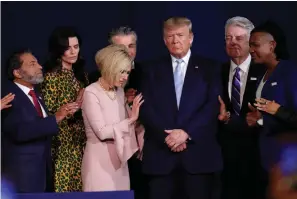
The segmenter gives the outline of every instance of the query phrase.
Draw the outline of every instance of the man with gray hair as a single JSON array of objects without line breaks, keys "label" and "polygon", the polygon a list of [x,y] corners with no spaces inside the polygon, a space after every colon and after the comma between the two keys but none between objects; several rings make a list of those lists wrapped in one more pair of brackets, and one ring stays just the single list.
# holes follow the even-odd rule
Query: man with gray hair
[{"label": "man with gray hair", "polygon": [[248,103],[253,104],[256,97],[257,82],[263,75],[265,71],[263,66],[255,64],[251,62],[251,56],[249,52],[249,40],[250,34],[254,26],[252,22],[244,17],[237,16],[227,20],[225,27],[225,31],[226,51],[231,60],[222,66],[223,96],[219,99],[221,106],[221,112],[229,112],[230,117],[218,118],[222,121],[220,126],[219,137],[221,143],[224,162],[224,169],[222,175],[222,193],[223,199],[246,199],[259,198],[262,192],[260,183],[261,181],[261,169],[258,156],[258,146],[257,142],[258,136],[255,128],[248,127],[245,118],[250,109]]},{"label": "man with gray hair", "polygon": [[129,27],[127,26],[121,26],[121,27],[114,29],[109,33],[109,37],[108,40],[110,44],[121,44],[126,46],[132,61],[132,68],[131,73],[130,73],[128,82],[125,88],[126,98],[127,96],[128,103],[131,103],[136,95],[137,90],[139,90],[140,84],[140,77],[141,73],[139,63],[135,62],[135,59],[137,51],[137,36],[136,32]]}]

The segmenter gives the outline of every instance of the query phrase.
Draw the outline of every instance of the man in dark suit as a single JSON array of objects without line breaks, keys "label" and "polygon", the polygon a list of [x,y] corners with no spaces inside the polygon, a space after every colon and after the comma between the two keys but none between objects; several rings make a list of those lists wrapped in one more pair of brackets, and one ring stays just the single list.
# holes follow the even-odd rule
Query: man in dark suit
[{"label": "man in dark suit", "polygon": [[224,163],[224,167],[222,175],[222,199],[256,199],[260,197],[261,190],[258,191],[260,179],[260,169],[258,143],[257,142],[258,135],[255,128],[249,128],[245,119],[249,111],[248,103],[253,103],[256,95],[257,83],[263,75],[265,71],[264,66],[251,62],[251,57],[249,53],[249,41],[250,33],[255,26],[249,20],[243,17],[233,17],[226,22],[225,29],[226,51],[232,61],[223,64],[222,69],[223,101],[221,106],[226,106],[226,110],[230,111],[232,117],[227,121],[222,121],[219,131],[219,138],[222,148]]},{"label": "man in dark suit", "polygon": [[[126,46],[127,48],[132,61],[132,68],[131,72],[129,76],[129,80],[126,86],[125,85],[126,96],[131,103],[136,95],[136,91],[139,89],[141,70],[140,65],[137,61],[136,63],[135,59],[137,51],[137,36],[136,32],[129,27],[127,26],[121,26],[121,27],[114,29],[109,33],[108,42],[111,44],[121,44]],[[97,81],[100,76],[100,72],[99,71],[95,71],[89,75],[89,79],[91,83]]]},{"label": "man in dark suit", "polygon": [[49,116],[45,105],[38,92],[34,89],[34,85],[43,82],[42,68],[29,50],[22,50],[15,53],[9,58],[7,71],[9,79],[13,81],[7,82],[1,95],[5,96],[9,93],[14,93],[15,97],[11,104],[10,108],[1,111],[2,121],[2,173],[8,181],[12,182],[16,192],[26,193],[52,191],[51,170],[51,138],[58,133],[58,123],[65,118],[68,114],[72,114],[78,109],[78,105],[75,103],[68,104],[60,108],[55,115]]},{"label": "man in dark suit", "polygon": [[169,199],[173,198],[176,190],[183,189],[184,191],[182,198],[198,199],[211,199],[219,197],[218,190],[218,173],[222,168],[221,151],[216,139],[217,127],[217,119],[219,111],[219,107],[218,96],[220,92],[220,85],[219,64],[212,60],[195,55],[190,50],[193,40],[192,24],[190,20],[184,17],[174,17],[165,21],[163,26],[165,44],[169,51],[170,55],[149,63],[141,84],[141,91],[144,97],[144,102],[140,111],[140,119],[145,128],[145,142],[143,152],[143,169],[144,173],[149,175],[150,199]]}]

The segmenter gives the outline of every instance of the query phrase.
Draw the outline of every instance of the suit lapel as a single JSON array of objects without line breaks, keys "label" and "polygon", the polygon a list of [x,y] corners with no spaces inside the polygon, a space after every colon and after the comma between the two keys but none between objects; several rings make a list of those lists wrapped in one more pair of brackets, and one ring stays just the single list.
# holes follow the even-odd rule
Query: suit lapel
[{"label": "suit lapel", "polygon": [[265,69],[262,65],[256,64],[255,64],[251,62],[249,69],[247,78],[246,83],[245,92],[244,92],[242,105],[241,112],[243,114],[247,114],[245,113],[249,112],[248,104],[249,102],[252,104],[254,103],[256,96],[257,87],[259,80],[260,82],[264,74]]},{"label": "suit lapel", "polygon": [[39,102],[42,106],[42,107],[46,113],[48,116],[49,114],[49,112],[45,104],[41,94],[40,95],[39,91],[36,91],[36,94]]},{"label": "suit lapel", "polygon": [[163,113],[164,112],[167,114],[172,114],[176,115],[177,113],[177,103],[174,84],[173,69],[171,59],[170,57],[167,57],[156,69],[154,72],[156,86],[155,91],[155,99],[157,102],[157,104],[160,104],[160,109],[164,109]]},{"label": "suit lapel", "polygon": [[195,109],[199,109],[201,105],[203,105],[204,102],[207,96],[207,84],[206,84],[204,75],[205,71],[204,67],[204,63],[199,60],[200,59],[195,59],[195,57],[191,55],[187,68],[183,86],[182,94],[180,102],[179,111],[179,123],[182,123],[181,118],[183,119],[187,119],[187,115],[188,116],[192,115],[188,112],[192,112]]},{"label": "suit lapel", "polygon": [[15,90],[16,100],[17,101],[21,101],[27,103],[26,107],[30,109],[31,112],[34,112],[35,115],[39,117],[35,107],[31,101],[30,100],[28,96],[14,83],[12,83],[13,90]]},{"label": "suit lapel", "polygon": [[231,100],[229,96],[229,77],[230,69],[231,65],[230,67],[230,62],[225,62],[227,63],[223,64],[222,69],[222,76],[223,92],[223,96],[221,96],[226,105],[226,106],[229,111],[232,107],[231,104]]}]

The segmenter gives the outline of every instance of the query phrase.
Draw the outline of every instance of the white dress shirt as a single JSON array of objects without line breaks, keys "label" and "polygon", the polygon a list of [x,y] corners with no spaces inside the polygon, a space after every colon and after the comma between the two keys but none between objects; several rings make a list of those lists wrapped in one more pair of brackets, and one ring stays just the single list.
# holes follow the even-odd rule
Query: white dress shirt
[{"label": "white dress shirt", "polygon": [[231,65],[229,73],[228,91],[229,95],[229,99],[231,99],[232,84],[233,78],[234,75],[236,71],[235,69],[238,67],[240,68],[239,74],[240,76],[240,88],[241,86],[240,93],[240,105],[242,105],[243,98],[245,90],[248,74],[251,61],[251,56],[249,55],[245,61],[239,65],[236,65],[231,59]]},{"label": "white dress shirt", "polygon": [[[264,86],[266,82],[265,80],[264,82],[264,78],[266,74],[267,73],[265,73],[259,85],[258,86],[256,93],[256,98],[261,98],[262,94],[262,91]],[[264,121],[263,123],[263,118],[260,119],[256,122],[260,125],[263,125]]]},{"label": "white dress shirt", "polygon": [[[18,83],[14,82],[26,95],[30,100],[34,106],[35,107],[33,100],[33,99],[29,94],[29,93],[31,89],[25,86]],[[42,110],[43,116],[44,118],[48,116],[47,115],[42,105],[39,101],[38,99],[38,101]]]},{"label": "white dress shirt", "polygon": [[[183,77],[183,81],[185,77],[188,64],[191,54],[191,50],[189,50],[186,55],[182,58],[179,60],[183,60],[181,64],[181,68]],[[175,61],[179,59],[171,55],[172,63],[173,71],[174,73],[177,66],[177,62]]]}]

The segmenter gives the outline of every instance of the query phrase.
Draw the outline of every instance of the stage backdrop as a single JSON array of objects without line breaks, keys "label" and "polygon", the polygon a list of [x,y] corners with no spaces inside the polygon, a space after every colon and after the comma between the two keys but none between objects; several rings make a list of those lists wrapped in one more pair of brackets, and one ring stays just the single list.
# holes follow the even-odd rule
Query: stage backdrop
[{"label": "stage backdrop", "polygon": [[30,47],[42,64],[45,59],[47,48],[47,41],[51,32],[56,26],[65,25],[72,25],[76,27],[83,38],[82,53],[87,62],[86,70],[89,72],[96,70],[94,60],[94,54],[101,48],[107,45],[107,40],[108,32],[113,28],[122,25],[128,25],[135,29],[139,37],[138,47],[137,60],[143,60],[152,58],[167,52],[162,37],[162,21],[170,16],[187,16],[193,21],[194,41],[192,51],[222,61],[227,59],[224,49],[224,24],[228,18],[238,15],[247,17],[256,25],[268,19],[272,19],[279,23],[284,30],[287,36],[289,50],[293,59],[297,62],[297,27],[296,23],[297,15],[297,2],[1,2],[1,61],[3,69],[7,56],[13,51],[21,47]]}]

